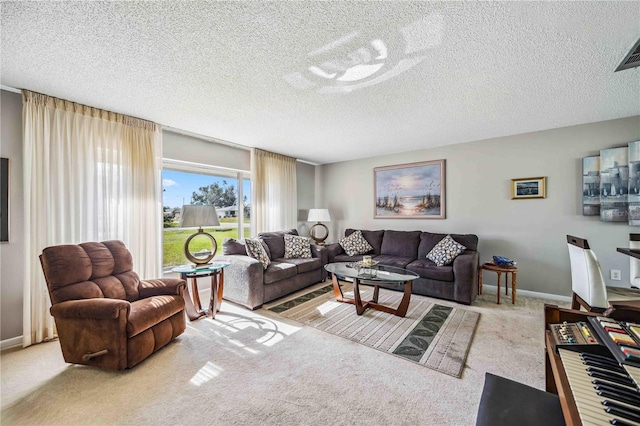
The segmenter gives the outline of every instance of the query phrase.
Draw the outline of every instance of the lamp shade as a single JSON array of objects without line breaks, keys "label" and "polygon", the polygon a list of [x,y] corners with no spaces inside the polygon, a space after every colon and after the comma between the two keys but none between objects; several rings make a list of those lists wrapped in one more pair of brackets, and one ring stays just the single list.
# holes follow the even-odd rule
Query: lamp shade
[{"label": "lamp shade", "polygon": [[330,222],[330,214],[328,209],[309,209],[308,221],[313,222]]},{"label": "lamp shade", "polygon": [[213,205],[183,205],[179,223],[180,228],[215,226],[219,226],[220,224],[216,210]]}]

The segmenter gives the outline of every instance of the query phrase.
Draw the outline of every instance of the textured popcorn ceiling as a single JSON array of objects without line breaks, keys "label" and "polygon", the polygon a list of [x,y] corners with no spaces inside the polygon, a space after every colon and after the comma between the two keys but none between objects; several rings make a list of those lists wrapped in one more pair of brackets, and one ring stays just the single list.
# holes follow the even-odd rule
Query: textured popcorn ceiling
[{"label": "textured popcorn ceiling", "polygon": [[1,2],[1,84],[6,86],[27,89],[147,119],[167,126],[251,147],[257,147],[318,163],[325,163],[451,144],[636,115],[640,114],[640,69],[613,72],[640,35],[640,2],[241,2]]}]

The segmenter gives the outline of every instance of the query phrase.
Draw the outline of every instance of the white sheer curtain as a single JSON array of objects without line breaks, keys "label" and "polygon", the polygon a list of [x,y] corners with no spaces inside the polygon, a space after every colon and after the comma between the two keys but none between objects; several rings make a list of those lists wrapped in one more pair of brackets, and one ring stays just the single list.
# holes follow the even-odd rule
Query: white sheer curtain
[{"label": "white sheer curtain", "polygon": [[252,185],[251,214],[252,228],[255,233],[295,228],[297,224],[297,200],[296,159],[282,155],[253,148],[251,152],[251,169]]},{"label": "white sheer curtain", "polygon": [[160,177],[162,150],[161,128],[154,123],[23,90],[23,125],[26,270],[24,288],[23,333],[23,346],[49,339],[55,336],[54,322],[49,312],[50,300],[38,256],[46,246],[118,239],[124,242],[133,255],[135,271],[143,278],[158,277],[161,270],[161,227],[162,198]]}]

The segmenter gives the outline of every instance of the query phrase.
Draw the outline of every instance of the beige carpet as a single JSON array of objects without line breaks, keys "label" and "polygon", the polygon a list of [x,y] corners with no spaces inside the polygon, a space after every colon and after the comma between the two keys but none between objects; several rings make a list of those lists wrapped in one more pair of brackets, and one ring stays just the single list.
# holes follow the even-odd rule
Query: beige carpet
[{"label": "beige carpet", "polygon": [[[456,377],[460,377],[479,317],[478,313],[461,308],[442,305],[436,299],[412,295],[406,317],[400,317],[368,308],[362,315],[357,315],[355,306],[336,301],[331,284],[311,292],[285,300],[270,307],[269,310],[282,316],[329,333],[348,339],[395,356],[401,360],[394,360],[400,362],[412,361],[431,369]],[[379,302],[387,306],[396,307],[401,301],[403,292],[380,289]],[[341,282],[342,289],[346,298],[353,298],[353,284],[348,282]],[[371,300],[374,288],[362,285],[360,291],[363,300]]]},{"label": "beige carpet", "polygon": [[[253,312],[226,302],[216,320],[202,319],[189,324],[186,333],[132,370],[114,372],[64,364],[57,341],[2,353],[0,359],[1,425],[182,425],[193,424],[216,425],[359,425],[473,425],[486,371],[540,388],[544,385],[542,300],[519,296],[515,307],[508,303],[495,305],[495,294],[484,294],[473,306],[463,308],[481,314],[461,379],[457,379],[411,362],[390,362],[387,354],[284,318],[265,310]],[[437,303],[457,307],[455,303],[442,301]]]}]

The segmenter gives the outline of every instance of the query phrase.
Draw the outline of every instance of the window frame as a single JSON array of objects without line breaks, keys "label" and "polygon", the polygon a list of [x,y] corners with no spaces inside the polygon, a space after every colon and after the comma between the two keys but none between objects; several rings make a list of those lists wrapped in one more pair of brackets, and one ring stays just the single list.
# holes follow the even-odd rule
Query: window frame
[{"label": "window frame", "polygon": [[[185,161],[162,158],[162,169],[160,175],[162,180],[162,172],[165,170],[205,175],[234,179],[237,181],[237,194],[238,204],[237,223],[238,239],[243,240],[253,234],[251,220],[246,227],[244,217],[245,212],[243,200],[244,198],[244,180],[248,180],[252,186],[250,171],[229,168]],[[162,261],[163,269],[167,269],[164,266],[164,258]],[[161,188],[164,188],[161,181]],[[164,246],[164,236],[162,240]]]}]

